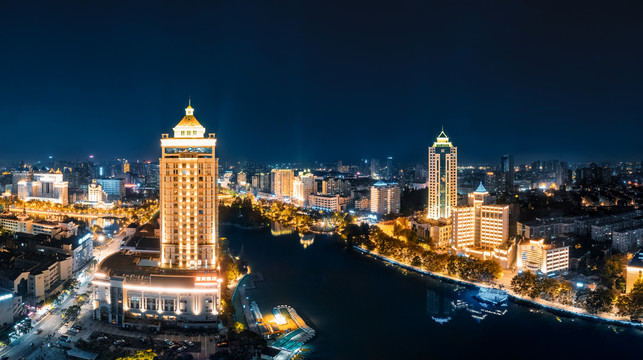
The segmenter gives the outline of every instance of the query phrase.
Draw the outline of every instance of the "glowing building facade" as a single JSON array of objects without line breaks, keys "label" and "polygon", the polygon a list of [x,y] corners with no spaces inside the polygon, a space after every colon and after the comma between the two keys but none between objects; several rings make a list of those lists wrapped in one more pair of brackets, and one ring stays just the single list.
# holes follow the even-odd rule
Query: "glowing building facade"
[{"label": "glowing building facade", "polygon": [[528,271],[537,272],[548,275],[563,273],[569,271],[569,246],[562,243],[545,243],[545,239],[525,239],[518,245],[517,268],[521,271]]},{"label": "glowing building facade", "polygon": [[371,187],[370,198],[371,213],[382,215],[391,214],[398,214],[400,211],[400,198],[401,200],[400,187],[395,183],[386,183],[380,180]]},{"label": "glowing building facade", "polygon": [[451,209],[457,205],[457,147],[453,146],[446,135],[443,130],[437,138],[433,145],[429,148],[428,175],[428,218],[433,219],[438,219],[442,218],[447,219],[451,217]]},{"label": "glowing building facade", "polygon": [[17,184],[17,189],[18,196],[21,200],[28,201],[34,200],[51,202],[64,205],[68,205],[68,182],[63,181],[63,173],[37,173],[32,175],[32,180],[20,180]]},{"label": "glowing building facade", "polygon": [[161,246],[161,266],[180,268],[213,268],[215,264],[215,253],[217,209],[217,189],[216,184],[218,167],[215,152],[216,139],[212,133],[205,138],[205,129],[193,115],[194,109],[188,105],[185,116],[174,128],[174,137],[170,138],[167,133],[161,138],[162,155],[160,162]]},{"label": "glowing building facade", "polygon": [[160,175],[160,239],[157,238],[158,251],[152,251],[148,248],[130,249],[108,256],[99,266],[99,271],[92,283],[94,287],[93,297],[94,317],[124,327],[159,329],[163,325],[204,328],[215,327],[220,303],[220,278],[215,255],[218,222],[216,181],[218,168],[215,153],[216,140],[214,134],[205,135],[205,129],[193,115],[194,109],[188,105],[185,116],[174,129],[173,138],[164,133],[161,140],[162,154],[159,167]]},{"label": "glowing building facade", "polygon": [[273,169],[271,172],[271,189],[276,198],[281,199],[286,199],[290,200],[293,195],[293,170],[289,169]]},{"label": "glowing building facade", "polygon": [[489,205],[489,194],[481,183],[477,190],[469,195],[469,202],[471,206],[456,207],[452,208],[453,244],[456,249],[470,249],[474,248],[484,250],[493,250],[497,248],[508,240],[509,214],[509,209],[508,205]]}]

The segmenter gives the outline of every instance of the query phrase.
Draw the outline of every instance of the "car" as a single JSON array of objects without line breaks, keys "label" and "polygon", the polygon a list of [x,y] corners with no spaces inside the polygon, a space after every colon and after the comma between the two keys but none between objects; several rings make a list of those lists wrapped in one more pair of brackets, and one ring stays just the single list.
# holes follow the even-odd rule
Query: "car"
[{"label": "car", "polygon": [[125,345],[126,342],[124,341],[126,340],[120,339],[115,341],[114,340],[113,345]]},{"label": "car", "polygon": [[185,343],[187,346],[194,346],[194,343],[192,341],[188,340],[186,340]]},{"label": "car", "polygon": [[170,341],[169,339],[165,339],[164,341],[166,345],[170,346],[174,345],[174,342]]},{"label": "car", "polygon": [[144,342],[142,343],[146,342],[146,339],[144,337],[140,336],[137,338],[140,342]]},{"label": "car", "polygon": [[71,328],[67,331],[74,333],[79,333],[79,330],[75,328],[71,327],[73,328]]}]

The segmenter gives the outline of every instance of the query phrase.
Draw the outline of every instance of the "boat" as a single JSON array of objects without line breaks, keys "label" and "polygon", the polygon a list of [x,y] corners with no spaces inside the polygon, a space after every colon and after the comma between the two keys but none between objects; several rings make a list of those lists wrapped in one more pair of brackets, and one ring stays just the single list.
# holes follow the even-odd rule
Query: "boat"
[{"label": "boat", "polygon": [[503,303],[507,301],[509,295],[505,291],[498,289],[490,288],[486,288],[484,287],[479,290],[478,294],[473,297],[482,303],[489,303],[494,305],[498,305]]}]

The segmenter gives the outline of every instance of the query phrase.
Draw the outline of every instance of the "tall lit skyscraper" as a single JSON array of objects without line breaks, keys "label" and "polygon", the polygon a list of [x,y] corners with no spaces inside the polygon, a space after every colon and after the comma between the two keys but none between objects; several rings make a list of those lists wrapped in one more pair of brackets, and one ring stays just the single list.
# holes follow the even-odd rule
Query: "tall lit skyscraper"
[{"label": "tall lit skyscraper", "polygon": [[451,208],[457,205],[457,147],[453,146],[446,135],[443,130],[438,136],[432,147],[429,147],[429,151],[428,172],[429,176],[428,185],[428,218],[432,219],[451,218]]},{"label": "tall lit skyscraper", "polygon": [[216,141],[215,134],[211,133],[205,138],[205,129],[193,115],[194,110],[190,105],[185,109],[186,114],[174,129],[174,137],[170,138],[167,134],[163,134],[161,139],[162,155],[160,162],[160,198],[161,220],[161,266],[176,268],[211,268],[215,266],[215,245],[217,237],[217,191],[216,184],[218,167],[215,152]]},{"label": "tall lit skyscraper", "polygon": [[514,173],[515,173],[513,155],[502,155],[501,159],[500,168],[501,173],[503,173],[505,177],[505,190],[511,192],[514,188]]}]

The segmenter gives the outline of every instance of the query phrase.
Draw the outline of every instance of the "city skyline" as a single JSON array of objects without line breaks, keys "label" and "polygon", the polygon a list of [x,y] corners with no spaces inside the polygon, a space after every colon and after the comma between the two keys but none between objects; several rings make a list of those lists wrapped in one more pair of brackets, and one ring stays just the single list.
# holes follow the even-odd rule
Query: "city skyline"
[{"label": "city skyline", "polygon": [[[513,154],[518,163],[548,158],[576,162],[643,159],[643,148],[635,136],[641,131],[641,109],[635,105],[640,97],[642,50],[631,46],[642,27],[636,16],[639,4],[604,12],[598,7],[532,5],[478,6],[416,4],[391,8],[389,4],[369,3],[369,11],[362,11],[360,3],[320,7],[314,3],[285,5],[277,11],[268,4],[207,6],[197,11],[190,6],[150,8],[141,3],[99,9],[91,4],[80,4],[72,10],[48,4],[33,9],[25,20],[15,4],[3,4],[2,36],[7,50],[21,55],[0,60],[3,69],[0,111],[8,134],[30,134],[26,138],[10,137],[0,147],[4,160],[37,160],[51,155],[59,159],[82,159],[91,154],[103,159],[121,156],[155,160],[156,134],[176,122],[190,95],[209,128],[226,141],[220,143],[220,153],[229,160],[254,160],[268,163],[392,156],[401,162],[424,162],[420,155],[442,125],[467,155],[460,163],[495,163],[502,154]],[[620,139],[607,149],[595,146],[606,138]],[[478,138],[487,139],[486,147],[476,148]],[[329,137],[340,146],[326,146]],[[188,21],[199,26],[173,25]]]}]

